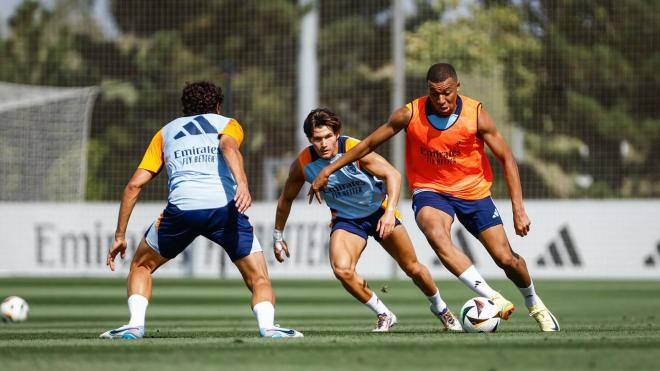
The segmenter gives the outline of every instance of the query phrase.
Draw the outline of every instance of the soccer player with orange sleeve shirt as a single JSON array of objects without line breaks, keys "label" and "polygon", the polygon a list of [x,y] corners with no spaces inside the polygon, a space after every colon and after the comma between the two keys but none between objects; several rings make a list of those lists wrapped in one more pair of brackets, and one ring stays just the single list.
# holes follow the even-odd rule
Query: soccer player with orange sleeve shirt
[{"label": "soccer player with orange sleeve shirt", "polygon": [[162,213],[147,230],[133,257],[128,278],[128,304],[130,316],[129,324],[105,332],[99,337],[109,339],[139,339],[144,336],[146,312],[152,292],[152,275],[159,267],[175,257],[200,235],[222,246],[240,272],[252,294],[251,307],[256,318],[260,337],[278,338],[303,336],[300,332],[274,325],[274,296],[263,252],[245,212],[251,205],[251,198],[244,169],[242,156],[239,149],[244,137],[240,124],[235,119],[219,115],[223,96],[221,88],[209,82],[201,81],[189,84],[183,89],[182,100],[184,116],[174,119],[156,133],[136,171],[126,186],[121,201],[115,238],[107,257],[107,264],[114,272],[116,255],[124,259],[127,246],[125,235],[129,219],[142,188],[165,168],[168,176],[168,205]]}]

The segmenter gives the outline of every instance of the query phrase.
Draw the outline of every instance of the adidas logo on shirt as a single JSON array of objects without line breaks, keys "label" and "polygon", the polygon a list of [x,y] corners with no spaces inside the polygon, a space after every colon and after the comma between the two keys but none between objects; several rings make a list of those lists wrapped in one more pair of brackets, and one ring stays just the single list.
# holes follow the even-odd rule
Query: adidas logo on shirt
[{"label": "adidas logo on shirt", "polygon": [[[175,141],[187,135],[186,132],[190,135],[213,134],[218,134],[217,130],[213,127],[207,119],[200,115],[196,117],[190,122],[184,125],[183,128],[184,130],[178,132],[174,137]],[[193,123],[196,121],[199,127]]]}]

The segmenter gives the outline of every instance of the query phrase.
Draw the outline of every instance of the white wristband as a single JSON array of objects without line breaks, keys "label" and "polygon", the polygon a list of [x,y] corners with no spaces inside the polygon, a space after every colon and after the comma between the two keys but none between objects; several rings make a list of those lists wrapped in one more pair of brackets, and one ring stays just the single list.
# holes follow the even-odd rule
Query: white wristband
[{"label": "white wristband", "polygon": [[281,242],[283,239],[283,235],[282,231],[275,229],[273,231],[273,238],[274,242]]},{"label": "white wristband", "polygon": [[283,236],[282,231],[275,229],[273,231],[273,247],[275,252],[280,255],[282,259],[286,259],[285,253],[284,255],[283,252]]}]

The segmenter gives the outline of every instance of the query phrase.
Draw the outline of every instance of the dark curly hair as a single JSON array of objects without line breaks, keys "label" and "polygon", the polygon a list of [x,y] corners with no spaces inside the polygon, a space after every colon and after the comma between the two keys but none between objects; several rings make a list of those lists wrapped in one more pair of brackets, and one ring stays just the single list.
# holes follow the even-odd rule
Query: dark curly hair
[{"label": "dark curly hair", "polygon": [[307,137],[307,138],[311,138],[313,134],[314,128],[326,126],[332,130],[336,135],[340,132],[342,124],[340,120],[335,113],[326,108],[318,108],[311,111],[306,118],[304,122],[303,129]]},{"label": "dark curly hair", "polygon": [[208,113],[215,113],[216,105],[222,104],[224,97],[222,90],[220,87],[208,81],[198,81],[191,83],[187,83],[182,92],[181,100],[183,107],[183,111],[184,115],[189,116]]}]

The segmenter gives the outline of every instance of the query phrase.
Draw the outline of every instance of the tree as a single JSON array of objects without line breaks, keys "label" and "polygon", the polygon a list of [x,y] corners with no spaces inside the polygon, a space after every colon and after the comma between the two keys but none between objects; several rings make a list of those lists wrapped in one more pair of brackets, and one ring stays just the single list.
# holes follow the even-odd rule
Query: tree
[{"label": "tree", "polygon": [[522,1],[528,27],[541,41],[543,46],[542,58],[525,60],[525,65],[538,76],[534,93],[529,99],[519,102],[533,108],[533,119],[527,119],[520,111],[513,114],[530,131],[546,138],[544,144],[551,144],[561,138],[570,138],[579,144],[561,157],[550,148],[539,147],[539,155],[557,164],[567,173],[584,176],[594,180],[573,188],[572,196],[621,197],[657,197],[660,193],[660,165],[657,160],[660,156],[660,108],[657,104],[660,81],[657,72],[660,67],[660,52],[657,43],[657,36],[660,32],[660,3],[652,0],[600,1],[542,1]]},{"label": "tree", "polygon": [[[463,18],[429,20],[409,34],[407,51],[412,71],[420,74],[430,63],[442,60],[454,63],[465,73],[487,77],[490,71],[501,69],[508,114],[504,120],[525,128],[525,156],[520,165],[526,195],[536,197],[654,197],[660,194],[659,168],[660,120],[657,103],[660,80],[656,71],[660,68],[660,53],[655,40],[660,32],[660,3],[649,0],[606,1],[484,0]],[[446,10],[446,2],[438,1],[436,9]],[[495,189],[496,196],[504,191]]]},{"label": "tree", "polygon": [[35,1],[25,1],[16,8],[15,13],[8,19],[9,33],[6,39],[0,41],[0,69],[0,80],[18,83],[65,86],[81,85],[85,80],[80,58],[74,47],[75,35],[56,11],[50,11],[43,8]]},{"label": "tree", "polygon": [[[94,196],[103,199],[117,199],[125,179],[137,165],[151,137],[164,123],[180,114],[180,93],[185,83],[201,79],[213,81],[226,88],[228,76],[223,66],[232,64],[233,107],[223,106],[246,127],[246,139],[243,147],[252,190],[258,198],[261,182],[261,162],[264,157],[281,155],[283,147],[271,144],[288,141],[294,129],[293,115],[294,107],[296,34],[298,9],[295,2],[282,0],[266,2],[250,1],[162,1],[155,9],[151,0],[116,0],[111,5],[122,36],[111,42],[100,42],[88,36],[81,36],[83,53],[94,70],[92,74],[99,77],[104,94],[94,115],[94,146],[98,154],[91,163],[99,167],[90,168],[89,191],[104,190]],[[159,177],[157,185],[144,192],[144,199],[162,199],[166,196],[165,177]]]}]

